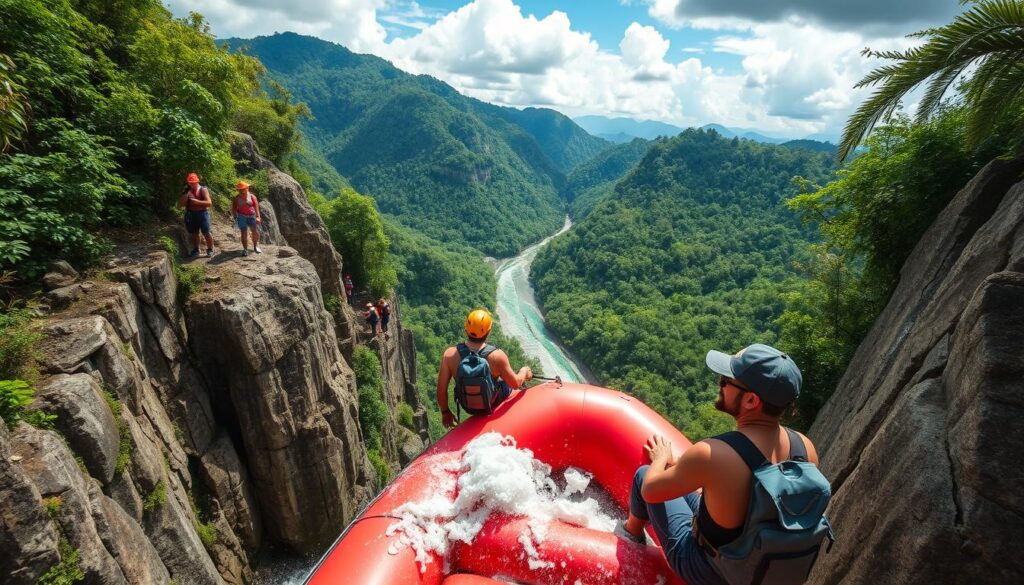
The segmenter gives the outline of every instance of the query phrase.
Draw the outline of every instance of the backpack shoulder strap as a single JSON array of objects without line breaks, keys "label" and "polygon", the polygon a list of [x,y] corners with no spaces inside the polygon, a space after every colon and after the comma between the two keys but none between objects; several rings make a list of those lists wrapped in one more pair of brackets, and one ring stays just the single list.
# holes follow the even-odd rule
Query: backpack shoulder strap
[{"label": "backpack shoulder strap", "polygon": [[460,360],[465,359],[471,352],[467,345],[463,343],[459,343],[456,347],[459,354]]},{"label": "backpack shoulder strap", "polygon": [[790,441],[790,449],[789,460],[807,462],[808,460],[808,454],[805,446],[799,434],[789,428],[785,428]]},{"label": "backpack shoulder strap", "polygon": [[485,359],[492,353],[498,349],[494,345],[485,344],[478,353],[480,357]]},{"label": "backpack shoulder strap", "polygon": [[767,459],[755,444],[748,438],[739,431],[731,431],[712,437],[725,443],[740,455],[752,472],[764,465],[767,461]]}]

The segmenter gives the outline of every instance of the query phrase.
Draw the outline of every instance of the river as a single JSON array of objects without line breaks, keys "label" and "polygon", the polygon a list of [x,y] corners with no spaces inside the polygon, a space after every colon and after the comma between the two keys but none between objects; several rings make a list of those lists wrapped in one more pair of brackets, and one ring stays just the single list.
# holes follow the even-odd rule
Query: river
[{"label": "river", "polygon": [[571,221],[567,216],[563,227],[556,233],[525,249],[517,256],[493,262],[497,283],[497,316],[504,333],[518,340],[526,354],[540,362],[544,376],[553,377],[558,376],[568,382],[579,382],[598,383],[594,377],[585,366],[560,344],[547,327],[534,290],[529,280],[530,267],[537,254],[549,241],[572,227]]}]

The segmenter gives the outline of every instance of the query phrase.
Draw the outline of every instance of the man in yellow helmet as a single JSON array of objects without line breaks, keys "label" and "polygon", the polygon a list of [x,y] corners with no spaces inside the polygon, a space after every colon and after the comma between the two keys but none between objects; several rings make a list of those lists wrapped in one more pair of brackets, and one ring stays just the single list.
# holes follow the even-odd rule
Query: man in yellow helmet
[{"label": "man in yellow helmet", "polygon": [[510,395],[512,389],[520,387],[534,375],[527,365],[514,372],[506,353],[485,342],[491,330],[493,318],[489,312],[483,309],[477,309],[470,312],[466,320],[465,327],[468,338],[466,342],[448,348],[444,353],[440,365],[437,386],[437,400],[442,414],[444,427],[451,428],[457,424],[456,418],[448,404],[448,386],[454,377],[456,385],[456,398],[463,409],[472,414],[488,414]]}]

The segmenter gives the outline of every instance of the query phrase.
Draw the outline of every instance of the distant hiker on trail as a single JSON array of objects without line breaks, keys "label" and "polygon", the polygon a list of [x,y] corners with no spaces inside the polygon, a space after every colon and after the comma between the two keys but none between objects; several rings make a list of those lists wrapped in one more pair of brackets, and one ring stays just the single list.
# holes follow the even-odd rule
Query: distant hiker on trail
[{"label": "distant hiker on trail", "polygon": [[251,231],[254,252],[260,255],[261,251],[258,247],[261,219],[258,199],[249,190],[250,184],[240,180],[236,185],[237,192],[232,203],[232,214],[240,231],[241,243],[243,248],[242,256],[248,256],[248,244],[249,234]]},{"label": "distant hiker on trail", "polygon": [[616,530],[617,535],[643,543],[645,525],[650,522],[674,571],[690,585],[724,585],[755,582],[767,584],[803,584],[826,538],[833,539],[824,511],[831,494],[829,483],[817,468],[818,458],[814,445],[804,435],[780,426],[780,416],[797,398],[802,380],[801,372],[789,356],[767,345],[754,344],[732,356],[713,350],[706,355],[707,366],[719,375],[720,392],[714,407],[736,418],[738,429],[694,444],[675,459],[670,441],[656,434],[643,446],[652,463],[637,470],[630,495],[628,520]]},{"label": "distant hiker on trail", "polygon": [[478,309],[469,313],[465,325],[468,340],[446,350],[443,355],[439,370],[436,392],[444,426],[452,429],[458,422],[448,404],[448,384],[455,378],[455,396],[458,406],[470,414],[489,414],[511,394],[512,389],[519,388],[534,375],[527,365],[514,372],[506,353],[486,343],[492,324],[492,316],[487,310]]},{"label": "distant hiker on trail", "polygon": [[373,337],[377,337],[377,325],[379,320],[379,316],[373,303],[367,303],[364,317],[370,325],[370,332]]},{"label": "distant hiker on trail", "polygon": [[354,285],[350,275],[344,275],[343,283],[346,296],[348,304],[351,304],[353,297],[353,293]]},{"label": "distant hiker on trail", "polygon": [[389,338],[388,329],[388,324],[390,320],[391,312],[391,307],[384,298],[380,298],[377,303],[376,307],[380,320],[382,332],[387,340]]},{"label": "distant hiker on trail", "polygon": [[212,205],[212,200],[208,188],[200,185],[200,179],[197,173],[188,173],[186,180],[187,186],[182,190],[178,205],[185,208],[184,221],[186,229],[191,236],[193,250],[188,254],[189,258],[199,257],[200,253],[200,230],[205,237],[206,249],[206,257],[212,257],[214,247],[211,228],[209,209]]}]

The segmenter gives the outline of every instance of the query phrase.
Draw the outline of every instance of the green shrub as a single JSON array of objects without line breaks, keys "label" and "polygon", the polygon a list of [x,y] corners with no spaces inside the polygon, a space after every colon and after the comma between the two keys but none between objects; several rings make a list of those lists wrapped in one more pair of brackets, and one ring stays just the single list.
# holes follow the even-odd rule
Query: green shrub
[{"label": "green shrub", "polygon": [[42,336],[32,322],[32,312],[28,309],[16,309],[6,313],[0,313],[0,380],[34,379],[36,375],[35,364],[35,345]]},{"label": "green shrub", "polygon": [[168,253],[172,260],[175,263],[180,253],[177,243],[169,236],[159,236],[158,241],[164,250]]},{"label": "green shrub", "polygon": [[209,550],[217,543],[218,535],[215,526],[211,523],[197,522],[196,527],[197,533],[206,548]]},{"label": "green shrub", "polygon": [[38,585],[71,585],[84,581],[85,575],[80,565],[80,552],[72,546],[65,536],[61,536],[59,543],[60,561],[52,567],[37,581]]},{"label": "green shrub", "polygon": [[338,296],[331,294],[325,294],[323,298],[324,304],[326,310],[333,315],[337,311],[340,302]]},{"label": "green shrub", "polygon": [[34,390],[25,382],[21,380],[0,380],[0,416],[10,429],[14,428],[18,420],[22,418],[24,407],[30,403],[34,395]]},{"label": "green shrub", "polygon": [[42,503],[45,510],[50,518],[56,521],[62,506],[62,500],[60,496],[54,496],[52,497],[43,499]]},{"label": "green shrub", "polygon": [[25,407],[32,402],[34,395],[34,389],[23,380],[0,380],[0,416],[10,429],[14,428],[18,420],[23,420],[35,427],[45,429],[52,429],[58,416],[36,409],[26,409]]},{"label": "green shrub", "polygon": [[[217,543],[218,535],[216,528],[212,521],[204,521],[204,518],[208,518],[209,514],[199,507],[196,501],[194,494],[190,492],[188,495],[190,504],[195,518],[195,528],[199,536],[205,547],[209,550]],[[203,488],[203,494],[200,496],[206,501],[209,497],[205,491],[205,487],[201,484],[197,484],[195,479],[193,479],[193,486]]]},{"label": "green shrub", "polygon": [[397,407],[397,422],[404,427],[415,432],[414,421],[414,413],[412,407],[408,404],[404,402],[400,402]]},{"label": "green shrub", "polygon": [[115,466],[115,473],[119,474],[126,468],[130,461],[133,444],[130,430],[120,417],[124,407],[108,387],[104,387],[103,394],[104,398],[114,417],[118,428],[119,438],[119,451]]},{"label": "green shrub", "polygon": [[331,237],[332,243],[344,259],[346,270],[350,272],[356,282],[365,283],[374,297],[386,296],[394,289],[398,282],[397,274],[389,250],[390,241],[385,233],[381,217],[372,197],[362,195],[349,188],[344,188],[337,197],[328,201],[321,197],[311,195],[310,200],[314,208],[323,219]]},{"label": "green shrub", "polygon": [[161,480],[147,496],[144,502],[144,510],[147,512],[152,512],[165,504],[167,500],[166,487],[165,483]]},{"label": "green shrub", "polygon": [[29,424],[37,428],[44,429],[51,429],[55,428],[55,422],[58,418],[56,415],[50,414],[42,410],[34,409],[26,409],[23,413],[21,418]]},{"label": "green shrub", "polygon": [[130,185],[116,173],[116,160],[123,152],[108,145],[109,141],[73,127],[65,120],[51,119],[34,125],[33,134],[44,136],[39,153],[22,152],[0,158],[0,222],[0,269],[13,269],[21,279],[32,279],[42,274],[48,262],[55,258],[63,258],[78,266],[90,265],[109,249],[109,245],[96,231],[105,215],[105,202],[114,199],[130,199],[133,195]]},{"label": "green shrub", "polygon": [[381,452],[377,449],[369,449],[367,452],[369,459],[375,471],[379,487],[383,488],[392,478],[392,474],[390,468],[385,461]]},{"label": "green shrub", "polygon": [[369,449],[380,449],[382,445],[383,430],[387,420],[387,407],[383,397],[383,383],[380,363],[377,354],[372,350],[364,346],[356,346],[353,356],[353,367],[355,371],[358,390],[360,424],[364,434],[364,441]]},{"label": "green shrub", "polygon": [[178,292],[182,303],[198,291],[202,285],[205,279],[205,267],[200,264],[194,264],[190,265],[178,265],[175,270],[178,282]]}]

